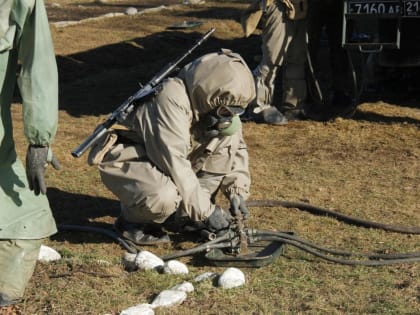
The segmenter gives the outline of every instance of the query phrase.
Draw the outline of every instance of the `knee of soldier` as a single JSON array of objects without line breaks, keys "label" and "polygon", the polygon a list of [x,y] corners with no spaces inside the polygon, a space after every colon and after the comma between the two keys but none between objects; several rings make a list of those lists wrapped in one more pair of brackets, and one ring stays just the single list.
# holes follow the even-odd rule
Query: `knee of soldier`
[{"label": "knee of soldier", "polygon": [[146,197],[145,205],[149,210],[151,212],[157,214],[161,217],[163,221],[174,212],[175,212],[179,205],[181,198],[174,184],[169,186],[165,185],[160,186],[156,188],[153,193]]}]

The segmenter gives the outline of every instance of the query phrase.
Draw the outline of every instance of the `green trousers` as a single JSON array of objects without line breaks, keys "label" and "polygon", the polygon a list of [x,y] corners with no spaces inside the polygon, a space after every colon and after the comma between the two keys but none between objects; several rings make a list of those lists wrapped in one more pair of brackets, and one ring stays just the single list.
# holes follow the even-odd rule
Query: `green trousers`
[{"label": "green trousers", "polygon": [[4,240],[0,240],[0,295],[4,301],[5,300],[14,301],[19,300],[23,297],[25,289],[34,271],[42,241],[42,239],[36,240]]}]

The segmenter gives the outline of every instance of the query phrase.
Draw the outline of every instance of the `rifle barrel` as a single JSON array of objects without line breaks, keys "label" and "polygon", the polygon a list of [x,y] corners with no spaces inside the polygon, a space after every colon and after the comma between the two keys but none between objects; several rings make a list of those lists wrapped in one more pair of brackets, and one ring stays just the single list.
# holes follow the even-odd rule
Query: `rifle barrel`
[{"label": "rifle barrel", "polygon": [[93,133],[89,136],[77,147],[71,153],[72,157],[78,158],[92,146],[111,128],[113,124],[126,118],[128,114],[132,111],[134,107],[133,102],[146,96],[153,92],[155,87],[168,75],[175,69],[177,65],[181,62],[209,37],[216,29],[212,28],[204,34],[188,51],[174,62],[169,64],[143,87],[130,97],[108,116],[107,120],[103,123],[97,126]]}]

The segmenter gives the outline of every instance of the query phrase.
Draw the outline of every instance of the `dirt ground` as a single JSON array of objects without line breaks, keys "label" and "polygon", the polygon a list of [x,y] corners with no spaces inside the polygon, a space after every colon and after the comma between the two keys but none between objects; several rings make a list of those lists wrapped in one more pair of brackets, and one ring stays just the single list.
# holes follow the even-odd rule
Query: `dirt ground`
[{"label": "dirt ground", "polygon": [[[56,172],[50,169],[47,175],[48,195],[57,223],[97,226],[110,229],[119,212],[119,202],[102,184],[96,169],[87,165],[85,156],[77,160],[69,154],[113,110],[165,65],[181,55],[203,34],[212,27],[216,28],[214,35],[195,51],[188,59],[222,48],[228,48],[241,53],[252,68],[256,66],[259,53],[259,38],[256,34],[245,40],[242,36],[239,19],[246,2],[207,2],[187,6],[175,0],[163,1],[118,0],[94,1],[47,0],[47,5],[60,75],[60,123],[53,149],[62,165],[62,170]],[[419,130],[420,116],[418,92],[401,89],[388,93],[382,90],[365,96],[353,118],[324,121],[297,121],[281,127],[244,122],[244,135],[249,148],[252,180],[251,200],[281,200],[302,201],[365,219],[407,226],[420,226],[420,134]],[[417,314],[420,310],[420,264],[402,264],[384,267],[355,267],[329,263],[287,245],[284,255],[263,268],[243,268],[247,281],[244,287],[231,290],[221,290],[210,283],[198,284],[182,305],[168,309],[155,309],[156,314]],[[225,268],[212,266],[203,256],[181,258],[191,268],[188,276],[172,276],[149,272],[126,272],[120,262],[125,250],[107,237],[92,233],[61,231],[45,243],[59,251],[64,259],[54,263],[39,263],[20,307],[22,314],[116,314],[133,305],[150,302],[157,293],[206,271],[222,272]],[[252,207],[249,225],[259,229],[294,231],[297,235],[328,247],[364,252],[420,252],[420,235],[401,234],[352,226],[337,220],[281,207]],[[147,249],[159,255],[192,246],[191,242],[177,241],[173,245]],[[24,157],[26,142],[19,129],[15,128],[18,153]],[[170,26],[184,21],[202,21],[201,26],[189,29],[177,29]],[[136,7],[140,13],[103,18],[94,18],[108,13],[123,12],[129,7]],[[21,121],[20,105],[12,107],[17,126]],[[87,20],[66,26],[54,23],[64,21],[77,21]],[[163,6],[160,10],[144,13],[140,11]]]}]

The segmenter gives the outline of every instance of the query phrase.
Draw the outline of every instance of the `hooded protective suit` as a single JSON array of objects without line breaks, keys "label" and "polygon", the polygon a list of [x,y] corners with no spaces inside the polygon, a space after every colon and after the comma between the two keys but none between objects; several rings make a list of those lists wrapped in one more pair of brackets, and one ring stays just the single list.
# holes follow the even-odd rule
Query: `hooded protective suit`
[{"label": "hooded protective suit", "polygon": [[184,67],[177,77],[166,79],[153,97],[139,106],[137,110],[127,119],[126,126],[136,134],[137,140],[131,144],[118,143],[107,153],[99,166],[101,177],[104,183],[122,202],[122,218],[134,223],[161,223],[179,208],[195,221],[202,221],[209,217],[215,207],[211,200],[214,193],[220,188],[228,196],[234,192],[246,198],[249,194],[250,180],[248,165],[248,152],[240,129],[231,136],[223,136],[209,137],[207,119],[219,106],[238,106],[245,108],[255,96],[255,89],[252,74],[244,61],[240,56],[229,51],[223,51],[202,56]]},{"label": "hooded protective suit", "polygon": [[18,60],[21,65],[18,75],[17,81],[22,99],[23,110],[24,132],[29,144],[42,145],[50,145],[56,132],[58,112],[58,90],[57,67],[45,8],[42,0],[0,0],[0,143],[0,303],[3,298],[16,299],[21,297],[27,282],[32,274],[40,244],[39,240],[56,232],[55,222],[45,195],[36,195],[29,189],[24,167],[18,158],[14,147],[11,112],[10,108],[16,83],[16,74],[18,67]]},{"label": "hooded protective suit", "polygon": [[[262,60],[254,72],[256,83],[257,95],[255,104],[258,109],[256,112],[260,111],[267,107],[275,105],[273,101],[276,77],[279,67],[284,65],[283,74],[282,104],[278,106],[281,110],[293,109],[303,104],[306,98],[306,83],[305,74],[306,52],[306,42],[305,38],[306,30],[306,1],[287,1],[280,0],[272,1],[265,1],[259,0],[260,4],[255,7],[263,12],[261,17],[260,26],[262,31],[261,35],[262,39]],[[291,15],[290,6],[292,2],[296,2],[297,5],[304,5],[303,11],[298,14]],[[260,3],[264,1],[264,6]]]}]

